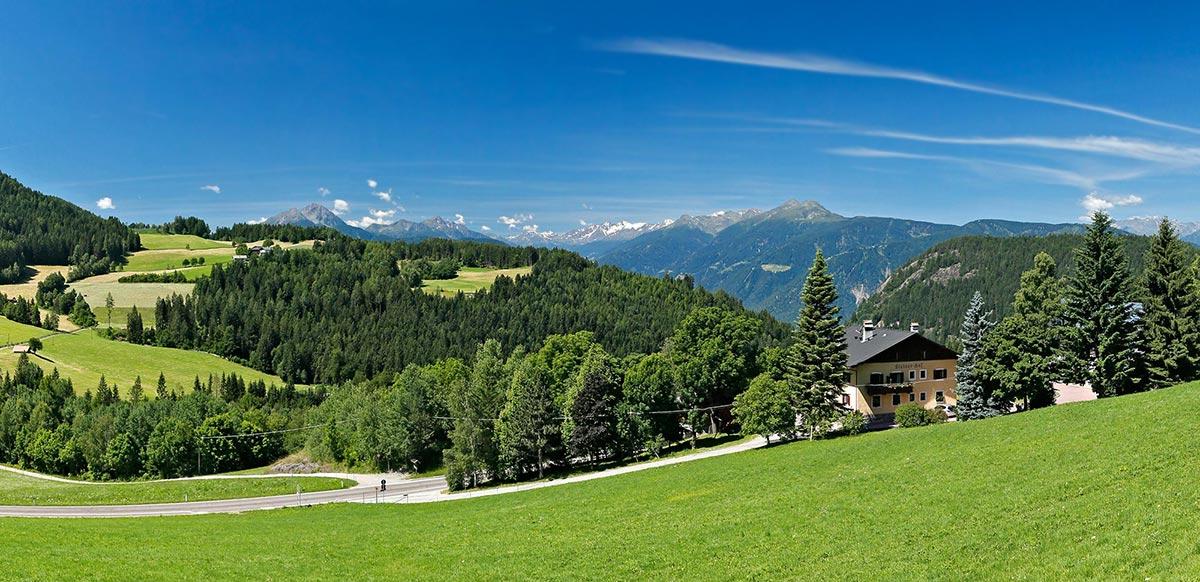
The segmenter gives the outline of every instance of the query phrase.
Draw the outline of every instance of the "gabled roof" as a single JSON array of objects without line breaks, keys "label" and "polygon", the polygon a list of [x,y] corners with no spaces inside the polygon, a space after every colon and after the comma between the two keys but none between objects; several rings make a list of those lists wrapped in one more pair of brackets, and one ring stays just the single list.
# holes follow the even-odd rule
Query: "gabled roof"
[{"label": "gabled roof", "polygon": [[[881,328],[876,328],[872,337],[866,341],[862,341],[862,326],[847,326],[846,331],[848,366],[852,367],[870,361],[903,344],[912,344],[916,347],[925,348],[921,351],[930,359],[948,359],[958,357],[955,352],[915,332],[897,329]],[[927,356],[929,352],[933,352],[936,357]],[[918,347],[915,344],[924,344]]]}]

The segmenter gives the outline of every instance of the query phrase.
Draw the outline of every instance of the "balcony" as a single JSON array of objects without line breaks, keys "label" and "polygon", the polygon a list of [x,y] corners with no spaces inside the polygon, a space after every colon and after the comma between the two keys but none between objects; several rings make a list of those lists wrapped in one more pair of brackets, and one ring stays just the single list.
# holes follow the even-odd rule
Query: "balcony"
[{"label": "balcony", "polygon": [[896,394],[909,394],[913,392],[913,385],[909,383],[901,383],[899,384],[868,384],[860,387],[868,396]]}]

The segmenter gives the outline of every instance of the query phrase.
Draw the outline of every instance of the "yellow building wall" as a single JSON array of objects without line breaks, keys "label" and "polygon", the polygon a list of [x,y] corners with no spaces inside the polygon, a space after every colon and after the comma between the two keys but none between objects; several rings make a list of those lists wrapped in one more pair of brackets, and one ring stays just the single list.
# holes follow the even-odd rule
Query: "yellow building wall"
[{"label": "yellow building wall", "polygon": [[[902,384],[912,384],[912,401],[907,394],[901,393],[899,405],[914,402],[926,408],[933,408],[938,405],[953,406],[956,402],[955,384],[956,360],[952,359],[899,362],[865,363],[851,369],[850,385],[845,388],[850,400],[849,407],[869,416],[894,413],[898,405],[893,403],[893,394],[879,394],[879,406],[873,406],[872,396],[866,391],[872,373],[882,373],[886,381],[889,374],[896,372],[904,373]],[[935,369],[946,369],[946,379],[934,380]],[[939,391],[943,393],[943,401],[937,401],[936,395]],[[925,378],[920,377],[923,369]],[[914,379],[909,380],[911,371]],[[921,399],[923,393],[926,399]]]}]

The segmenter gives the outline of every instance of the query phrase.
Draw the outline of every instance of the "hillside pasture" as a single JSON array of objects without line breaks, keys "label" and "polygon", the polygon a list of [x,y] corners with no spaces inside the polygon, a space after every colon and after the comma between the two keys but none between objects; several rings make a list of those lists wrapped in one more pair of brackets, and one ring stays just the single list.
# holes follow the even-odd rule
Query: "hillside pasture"
[{"label": "hillside pasture", "polygon": [[506,276],[514,279],[518,276],[531,274],[531,267],[524,267],[504,269],[494,269],[470,267],[465,267],[459,271],[454,279],[436,280],[423,280],[422,289],[427,293],[451,297],[461,292],[469,295],[491,287],[497,277]]},{"label": "hillside pasture", "polygon": [[184,259],[193,260],[203,257],[206,265],[211,265],[232,262],[235,250],[233,247],[224,247],[193,250],[179,249],[149,250],[137,252],[127,256],[127,264],[123,267],[125,272],[140,272],[161,271],[182,268]]},{"label": "hillside pasture", "polygon": [[294,494],[298,488],[305,492],[327,491],[352,486],[354,482],[344,479],[321,477],[284,477],[228,479],[197,479],[110,483],[66,483],[0,470],[0,505],[40,506],[136,504],[218,500]]},{"label": "hillside pasture", "polygon": [[35,337],[42,337],[53,333],[44,329],[15,322],[4,317],[0,316],[0,346],[7,346],[13,344],[24,343],[29,339]]},{"label": "hillside pasture", "polygon": [[194,287],[193,283],[120,283],[113,281],[91,282],[91,279],[70,284],[70,288],[82,294],[93,311],[104,307],[107,295],[112,294],[115,307],[129,308],[136,306],[145,314],[146,310],[153,312],[157,299],[170,297],[172,294],[189,295]]},{"label": "hillside pasture", "polygon": [[186,249],[197,250],[223,248],[228,248],[232,246],[230,242],[206,239],[195,235],[150,233],[143,233],[139,235],[143,249],[152,250]]},{"label": "hillside pasture", "polygon": [[66,277],[69,268],[65,266],[40,265],[27,267],[28,270],[32,271],[32,276],[27,280],[18,283],[6,284],[0,285],[0,292],[11,298],[19,297],[24,297],[29,300],[34,300],[37,289],[37,285],[49,275],[56,272]]},{"label": "hillside pasture", "polygon": [[[205,381],[208,376],[235,373],[248,381],[261,380],[281,386],[285,383],[278,378],[235,363],[205,352],[131,344],[100,337],[95,330],[85,330],[74,334],[57,334],[43,339],[44,349],[30,360],[48,372],[57,368],[60,374],[72,380],[77,392],[94,391],[102,374],[110,385],[118,384],[122,395],[126,395],[135,378],[140,376],[146,393],[152,395],[160,372],[164,374],[169,387],[178,391],[191,391],[196,376]],[[9,351],[0,351],[0,370],[14,370],[19,357]]]},{"label": "hillside pasture", "polygon": [[[7,572],[16,577],[123,579],[133,576],[206,579],[247,579],[268,573],[280,579],[331,579],[353,572],[356,579],[636,579],[641,580],[822,579],[951,580],[974,579],[1195,579],[1200,573],[1200,460],[1193,412],[1200,407],[1200,383],[1135,395],[1067,405],[991,419],[784,445],[575,484],[504,495],[425,505],[334,505],[225,515],[105,520],[9,519],[0,530]],[[296,552],[294,548],[321,548],[319,552]]]}]

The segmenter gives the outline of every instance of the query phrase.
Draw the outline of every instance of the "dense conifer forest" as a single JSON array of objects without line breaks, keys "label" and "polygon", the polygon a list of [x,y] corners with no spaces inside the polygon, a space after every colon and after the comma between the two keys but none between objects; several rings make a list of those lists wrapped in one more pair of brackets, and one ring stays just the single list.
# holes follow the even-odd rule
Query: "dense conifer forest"
[{"label": "dense conifer forest", "polygon": [[[733,297],[692,287],[689,281],[631,274],[612,267],[600,267],[574,253],[435,239],[414,244],[367,242],[336,237],[310,251],[290,251],[214,268],[212,276],[199,282],[193,295],[160,301],[156,313],[158,343],[164,346],[203,349],[298,383],[331,383],[402,371],[407,365],[429,363],[443,357],[469,357],[483,340],[496,339],[507,351],[516,347],[533,348],[550,334],[592,331],[599,343],[616,356],[657,350],[676,324],[696,307],[715,306],[745,312]],[[413,287],[413,278],[400,265],[417,258],[435,260],[452,258],[467,266],[506,268],[533,265],[532,274],[514,281],[500,276],[490,290],[470,296],[438,297]],[[763,313],[753,315],[764,323],[763,343],[785,337],[786,327]]]},{"label": "dense conifer forest", "polygon": [[[910,322],[920,322],[924,334],[940,342],[956,343],[955,336],[973,295],[978,290],[996,318],[1008,315],[1012,297],[1019,285],[1021,273],[1031,268],[1036,254],[1044,252],[1053,257],[1062,275],[1074,273],[1074,251],[1083,241],[1082,235],[1049,235],[1051,236],[1005,238],[981,236],[960,237],[940,243],[893,273],[880,290],[869,298],[857,309],[852,321],[871,319],[907,329]],[[1138,277],[1144,271],[1144,257],[1150,241],[1150,237],[1122,236],[1121,241],[1132,272]],[[1195,249],[1190,249],[1191,256],[1197,256]]]},{"label": "dense conifer forest", "polygon": [[39,264],[72,265],[74,278],[107,272],[112,264],[122,262],[125,253],[141,248],[138,234],[114,218],[104,219],[59,198],[45,195],[26,187],[8,175],[0,173],[0,283],[14,282],[22,278],[24,266]]}]

